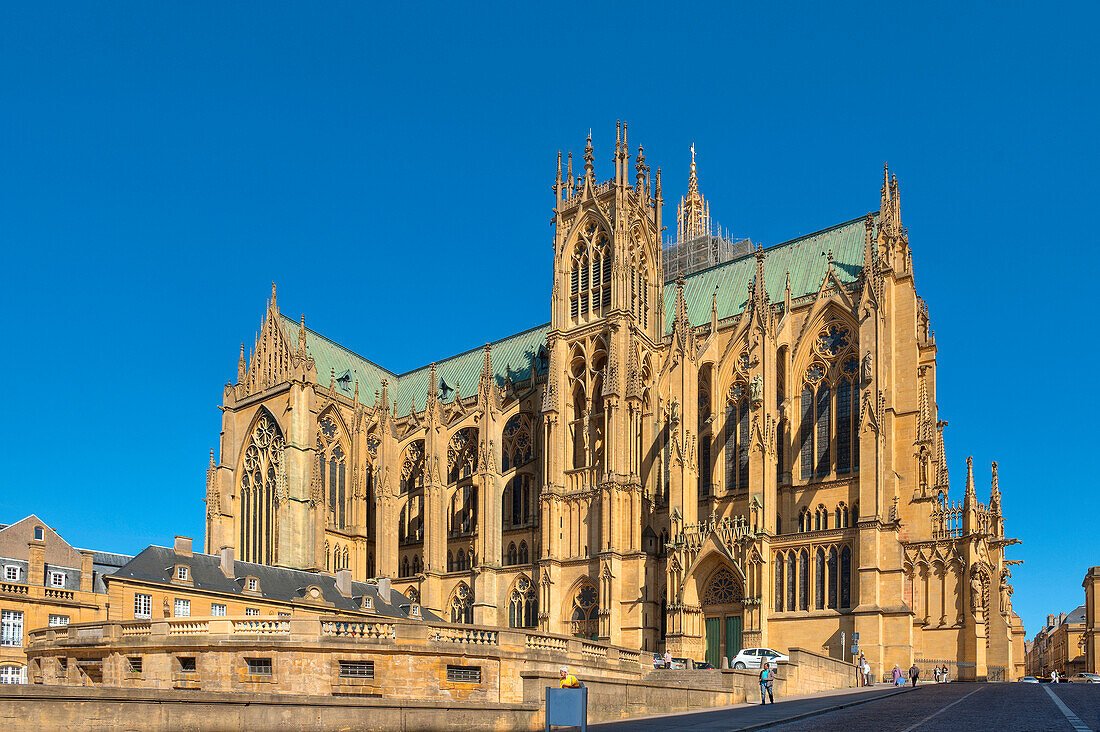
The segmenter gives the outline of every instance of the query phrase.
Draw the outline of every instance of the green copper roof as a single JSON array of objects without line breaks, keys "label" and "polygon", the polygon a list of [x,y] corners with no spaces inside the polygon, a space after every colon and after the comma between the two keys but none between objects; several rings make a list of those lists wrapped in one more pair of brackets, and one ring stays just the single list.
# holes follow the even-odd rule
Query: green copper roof
[{"label": "green copper roof", "polygon": [[[790,274],[792,299],[817,293],[827,273],[826,252],[833,251],[835,273],[845,285],[856,280],[862,267],[864,236],[864,216],[827,229],[765,249],[764,276],[768,298],[772,303],[784,301],[786,274]],[[749,285],[755,275],[756,266],[755,255],[749,254],[695,273],[685,278],[685,298],[689,321],[694,326],[709,323],[711,318],[712,296],[717,291],[718,320],[741,313],[747,300]],[[666,333],[671,332],[675,311],[676,285],[667,282],[664,292]]]},{"label": "green copper roof", "polygon": [[[835,271],[844,284],[855,282],[862,268],[864,216],[839,225],[765,249],[765,282],[769,301],[783,302],[786,276],[790,274],[792,300],[817,293],[827,273],[825,252],[832,251]],[[430,365],[398,375],[306,328],[307,349],[315,361],[319,384],[326,385],[334,373],[337,388],[352,398],[355,382],[359,381],[359,401],[373,406],[383,378],[388,380],[390,399],[396,400],[398,416],[423,409],[429,387]],[[750,254],[695,273],[685,278],[685,299],[691,325],[710,323],[713,294],[717,291],[718,319],[723,319],[742,312],[748,295],[748,286],[755,274],[755,257]],[[527,379],[535,359],[544,345],[550,327],[549,323],[491,342],[493,372],[499,385],[510,375],[515,382]],[[476,393],[483,361],[483,348],[479,347],[437,362],[437,376],[447,387],[440,396],[445,403],[454,399],[456,387],[465,398]],[[676,285],[670,281],[665,287],[665,332],[670,333],[675,312]],[[284,330],[291,344],[296,344],[299,323],[283,314]]]}]

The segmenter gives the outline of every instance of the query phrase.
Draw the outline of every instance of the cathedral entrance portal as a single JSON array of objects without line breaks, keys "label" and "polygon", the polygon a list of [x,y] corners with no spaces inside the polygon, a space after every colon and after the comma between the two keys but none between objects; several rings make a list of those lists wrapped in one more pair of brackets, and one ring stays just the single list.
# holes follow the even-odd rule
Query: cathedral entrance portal
[{"label": "cathedral entrance portal", "polygon": [[707,583],[701,602],[705,623],[705,635],[706,661],[717,668],[721,667],[721,658],[727,658],[730,666],[741,649],[742,631],[742,616],[743,610],[741,585],[728,567],[721,567],[712,574]]}]

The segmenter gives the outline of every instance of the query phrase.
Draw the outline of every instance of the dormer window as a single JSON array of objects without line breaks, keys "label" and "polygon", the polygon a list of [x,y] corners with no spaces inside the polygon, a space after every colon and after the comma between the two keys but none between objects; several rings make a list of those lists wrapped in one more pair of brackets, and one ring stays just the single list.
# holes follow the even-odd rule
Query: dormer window
[{"label": "dormer window", "polygon": [[349,392],[351,391],[351,380],[352,378],[350,370],[346,370],[335,380],[342,391]]},{"label": "dormer window", "polygon": [[421,608],[419,604],[414,604],[410,605],[408,616],[414,619],[421,619]]},{"label": "dormer window", "polygon": [[49,573],[50,587],[57,588],[65,588],[65,581],[66,577],[64,573],[56,571],[52,571]]},{"label": "dormer window", "polygon": [[248,577],[246,581],[246,586],[248,591],[253,592],[259,592],[259,585],[257,577]]},{"label": "dormer window", "polygon": [[374,610],[373,603],[373,598],[367,596],[363,596],[362,606],[364,610]]},{"label": "dormer window", "polygon": [[186,566],[177,566],[176,571],[176,579],[183,581],[187,581],[189,578],[189,568]]}]

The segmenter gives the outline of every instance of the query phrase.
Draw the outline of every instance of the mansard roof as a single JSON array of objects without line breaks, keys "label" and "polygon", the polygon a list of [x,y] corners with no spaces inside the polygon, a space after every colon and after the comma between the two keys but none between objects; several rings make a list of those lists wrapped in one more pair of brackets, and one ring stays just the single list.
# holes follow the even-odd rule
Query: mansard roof
[{"label": "mansard roof", "polygon": [[[828,263],[824,253],[832,252],[835,272],[842,283],[849,284],[856,281],[862,268],[865,216],[767,248],[764,266],[767,295],[771,302],[783,302],[787,273],[790,277],[792,300],[816,295],[827,273]],[[306,327],[307,349],[315,361],[319,383],[325,385],[334,373],[338,388],[352,398],[355,380],[359,382],[359,401],[366,405],[374,405],[376,390],[381,391],[381,379],[386,379],[399,416],[424,409],[430,375],[430,364],[399,375],[380,366]],[[748,287],[755,273],[755,256],[748,254],[692,274],[685,278],[685,297],[689,321],[693,326],[710,323],[713,293],[718,293],[718,316],[720,320],[741,313],[748,297]],[[498,385],[510,375],[515,382],[529,378],[532,363],[544,344],[551,325],[547,323],[492,342],[492,363]],[[437,375],[451,390],[458,386],[463,397],[472,396],[476,390],[483,361],[483,349],[478,347],[436,362]],[[675,287],[665,287],[665,333],[671,332],[675,309]],[[283,314],[283,328],[290,342],[295,342],[300,322]],[[447,392],[442,401],[452,400],[455,392]],[[349,375],[345,382],[338,381],[343,374]]]},{"label": "mansard roof", "polygon": [[[383,600],[378,593],[378,586],[373,583],[351,582],[351,597],[344,596],[337,590],[335,578],[329,575],[234,560],[234,578],[226,577],[222,571],[220,556],[197,553],[187,556],[179,555],[171,548],[151,545],[106,579],[132,579],[155,584],[172,585],[176,564],[189,566],[193,589],[239,596],[242,600],[257,596],[244,590],[244,578],[252,576],[259,580],[260,599],[289,602],[303,599],[306,588],[314,585],[320,589],[324,601],[341,610],[358,611],[362,609],[361,600],[365,595],[372,598],[374,612],[387,617],[407,618],[411,601],[395,588],[391,588],[390,603]],[[439,620],[436,616],[426,609],[421,612],[425,620]]]}]

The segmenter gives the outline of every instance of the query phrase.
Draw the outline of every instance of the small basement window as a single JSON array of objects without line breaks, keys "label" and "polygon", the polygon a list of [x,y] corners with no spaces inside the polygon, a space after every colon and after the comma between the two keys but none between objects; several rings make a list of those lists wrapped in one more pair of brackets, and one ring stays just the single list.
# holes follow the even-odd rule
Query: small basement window
[{"label": "small basement window", "polygon": [[475,683],[481,683],[481,667],[448,665],[447,668],[447,681],[452,682]]},{"label": "small basement window", "polygon": [[128,657],[129,673],[136,674],[142,673],[142,657]]},{"label": "small basement window", "polygon": [[272,675],[272,662],[271,658],[246,658],[245,660],[249,675]]},{"label": "small basement window", "polygon": [[357,678],[374,679],[374,661],[360,661],[356,660],[352,661],[339,660],[339,676],[345,678]]},{"label": "small basement window", "polygon": [[193,673],[197,672],[196,662],[196,658],[192,656],[193,657],[178,656],[177,659],[180,668],[180,672],[187,673]]}]

